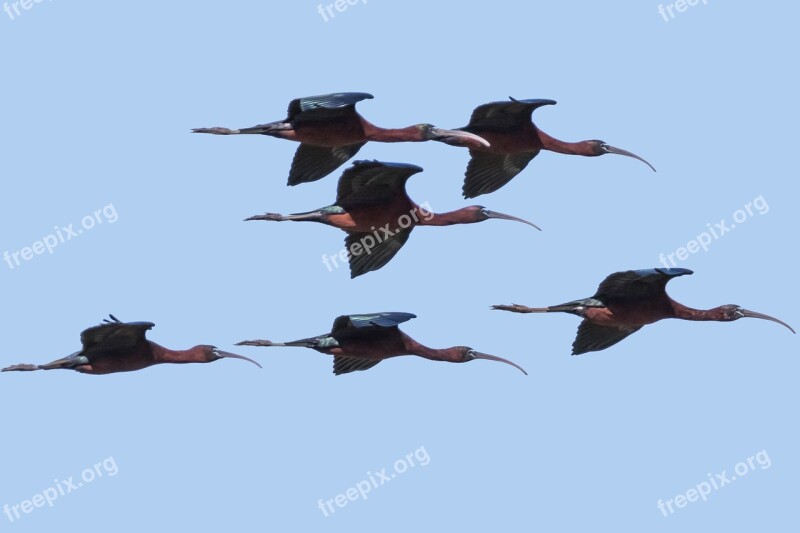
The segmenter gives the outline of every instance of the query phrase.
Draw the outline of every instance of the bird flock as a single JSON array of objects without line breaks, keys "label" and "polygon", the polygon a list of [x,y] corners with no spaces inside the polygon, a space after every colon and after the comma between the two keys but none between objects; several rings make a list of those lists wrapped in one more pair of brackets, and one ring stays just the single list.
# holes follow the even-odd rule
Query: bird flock
[{"label": "bird flock", "polygon": [[[462,193],[466,200],[497,191],[520,173],[543,150],[588,157],[615,154],[635,159],[656,170],[649,162],[635,154],[599,140],[565,142],[550,136],[533,124],[532,115],[537,108],[557,103],[546,99],[513,99],[484,104],[475,108],[467,126],[449,130],[425,123],[401,128],[383,128],[370,123],[356,111],[355,104],[374,97],[370,94],[354,92],[298,98],[290,102],[286,119],[241,129],[218,127],[193,129],[194,133],[221,135],[261,135],[300,142],[287,175],[289,187],[319,180],[341,168],[369,142],[415,142],[434,141],[469,149],[470,159],[466,169]],[[331,205],[296,214],[267,213],[251,216],[248,221],[318,222],[342,230],[352,279],[384,267],[401,250],[415,227],[478,223],[491,219],[509,220],[539,228],[527,220],[474,205],[438,214],[414,202],[405,190],[407,180],[424,169],[416,165],[375,161],[355,161],[339,178],[336,199]],[[607,349],[643,327],[665,318],[728,322],[748,317],[776,322],[794,332],[790,326],[777,318],[729,304],[706,310],[694,309],[672,300],[665,291],[670,279],[693,273],[680,267],[619,271],[604,278],[593,296],[553,306],[534,308],[518,304],[494,305],[491,309],[519,313],[569,313],[582,318],[571,352],[575,355]],[[421,344],[399,329],[399,325],[416,316],[402,311],[337,316],[329,333],[283,343],[264,340],[241,341],[238,346],[271,347],[305,347],[333,356],[333,371],[336,375],[366,370],[391,357],[413,355],[431,360],[459,363],[481,359],[505,363],[527,373],[512,361],[465,346],[437,349]],[[102,323],[81,332],[81,350],[46,364],[19,364],[6,367],[3,372],[66,369],[88,374],[105,374],[140,370],[158,364],[206,363],[228,358],[245,360],[261,367],[254,359],[201,344],[187,350],[171,350],[146,339],[146,333],[155,326],[150,322],[122,322],[112,315]]]}]

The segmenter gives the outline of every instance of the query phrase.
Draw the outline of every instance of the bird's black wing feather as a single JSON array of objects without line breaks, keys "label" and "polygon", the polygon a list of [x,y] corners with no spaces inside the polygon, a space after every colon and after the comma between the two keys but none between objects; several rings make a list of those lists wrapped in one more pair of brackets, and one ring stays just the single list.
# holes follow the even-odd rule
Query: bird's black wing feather
[{"label": "bird's black wing feather", "polygon": [[471,158],[466,171],[462,190],[464,198],[472,198],[495,191],[502,187],[523,170],[538,153],[538,151],[530,152],[521,152],[513,154],[496,154],[474,150],[470,150]]},{"label": "bird's black wing feather", "polygon": [[406,195],[405,184],[411,176],[422,171],[421,167],[414,165],[398,163],[388,163],[376,161],[355,161],[353,166],[345,170],[338,183],[336,205],[348,209],[368,205],[377,205],[390,202],[399,195]]},{"label": "bird's black wing feather", "polygon": [[139,344],[146,341],[146,332],[154,327],[155,323],[147,322],[132,322],[128,323],[120,322],[115,319],[113,321],[104,323],[84,330],[81,334],[82,354],[88,356],[94,353],[113,351],[121,351],[133,349]]},{"label": "bird's black wing feather", "polygon": [[546,105],[553,105],[557,103],[553,100],[541,99],[518,100],[512,99],[510,101],[492,102],[478,106],[473,112],[469,124],[464,129],[468,131],[481,130],[506,131],[524,126],[531,122],[532,112],[539,107]]},{"label": "bird's black wing feather", "polygon": [[335,147],[322,147],[301,143],[294,156],[288,180],[289,186],[316,181],[332,173],[356,154],[365,144],[366,144],[365,142]]},{"label": "bird's black wing feather", "polygon": [[333,371],[335,375],[339,375],[357,371],[367,370],[373,367],[379,363],[382,359],[368,359],[355,357],[335,356],[334,361]]},{"label": "bird's black wing feather", "polygon": [[599,286],[594,298],[608,304],[616,302],[624,302],[646,300],[666,295],[665,288],[671,278],[693,274],[691,270],[680,268],[656,268],[654,269],[632,270],[614,273],[608,276]]},{"label": "bird's black wing feather", "polygon": [[619,342],[628,336],[639,330],[643,326],[625,326],[615,327],[598,325],[585,318],[579,326],[576,338],[572,346],[572,355],[578,355],[589,352],[603,350]]},{"label": "bird's black wing feather", "polygon": [[[372,233],[363,233],[349,232],[345,240],[346,249],[348,249],[351,278],[355,278],[368,272],[380,269],[390,261],[408,240],[412,227],[395,231],[393,236],[385,238],[382,242],[378,243],[367,253],[363,247],[364,240],[368,238],[376,239]],[[357,243],[363,245],[358,255],[351,253],[352,245]]]},{"label": "bird's black wing feather", "polygon": [[417,317],[414,314],[401,312],[383,312],[381,313],[373,313],[361,314],[343,315],[336,318],[333,325],[331,333],[335,333],[343,329],[352,328],[379,327],[393,327]]},{"label": "bird's black wing feather", "polygon": [[351,112],[345,108],[354,108],[355,104],[366,99],[373,99],[373,95],[367,93],[353,92],[346,92],[344,93],[336,93],[298,98],[291,101],[288,108],[287,121],[291,121],[296,120],[304,115],[309,118],[317,118],[321,119],[326,116],[337,116],[337,113],[343,110]]}]

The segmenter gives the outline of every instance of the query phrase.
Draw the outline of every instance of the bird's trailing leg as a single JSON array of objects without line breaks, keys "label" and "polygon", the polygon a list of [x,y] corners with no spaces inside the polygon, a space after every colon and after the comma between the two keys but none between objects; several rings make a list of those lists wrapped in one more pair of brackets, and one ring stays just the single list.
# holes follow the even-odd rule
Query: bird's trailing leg
[{"label": "bird's trailing leg", "polygon": [[23,364],[15,365],[2,369],[2,372],[19,371],[53,370],[54,369],[69,369],[80,370],[81,367],[89,365],[89,361],[87,357],[81,355],[77,355],[81,352],[76,352],[76,353],[66,357],[58,359],[49,363],[43,365]]},{"label": "bird's trailing leg", "polygon": [[263,347],[282,346],[286,345],[282,343],[274,343],[270,341],[266,340],[246,340],[248,341],[243,341],[236,343],[236,346],[252,346]]},{"label": "bird's trailing leg", "polygon": [[293,131],[293,127],[290,123],[284,122],[274,122],[269,124],[258,125],[253,127],[238,129],[232,129],[224,127],[218,127],[198,128],[192,129],[192,133],[201,133],[219,135],[259,134],[281,136],[281,132]]},{"label": "bird's trailing leg", "polygon": [[549,312],[551,308],[533,308],[518,304],[513,304],[509,305],[493,305],[492,308],[494,310],[499,310],[512,312],[519,313],[538,313]]},{"label": "bird's trailing leg", "polygon": [[286,215],[275,213],[265,213],[265,214],[248,217],[245,221],[251,221],[255,220],[270,221],[319,221],[321,218],[323,213],[320,211],[316,211],[312,212]]}]

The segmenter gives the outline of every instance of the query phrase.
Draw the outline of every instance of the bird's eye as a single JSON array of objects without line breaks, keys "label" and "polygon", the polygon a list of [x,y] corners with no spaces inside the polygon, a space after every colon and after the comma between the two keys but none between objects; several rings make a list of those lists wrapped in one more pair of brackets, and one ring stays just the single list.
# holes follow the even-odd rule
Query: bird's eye
[{"label": "bird's eye", "polygon": [[475,350],[474,350],[471,349],[466,352],[465,357],[467,359],[475,359]]}]

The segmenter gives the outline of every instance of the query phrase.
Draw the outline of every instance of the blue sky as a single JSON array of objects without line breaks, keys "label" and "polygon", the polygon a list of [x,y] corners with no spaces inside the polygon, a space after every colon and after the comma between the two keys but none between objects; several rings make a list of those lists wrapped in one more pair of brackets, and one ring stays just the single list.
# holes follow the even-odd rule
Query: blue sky
[{"label": "blue sky", "polygon": [[[676,264],[696,273],[670,282],[669,294],[689,306],[706,308],[730,302],[798,324],[797,284],[789,280],[798,226],[795,162],[797,7],[788,3],[697,3],[665,21],[656,2],[441,2],[368,0],[324,18],[317,2],[41,2],[0,14],[4,84],[0,134],[6,192],[0,197],[1,251],[13,253],[55,234],[59,244],[13,267],[2,262],[4,364],[48,361],[79,349],[79,332],[112,312],[123,320],[156,322],[150,338],[173,349],[211,343],[227,350],[244,338],[287,340],[325,332],[338,314],[401,310],[419,315],[402,329],[430,347],[465,345],[515,360],[531,375],[485,360],[457,366],[409,357],[387,361],[366,372],[333,377],[330,358],[311,351],[242,348],[265,369],[232,360],[99,377],[60,372],[1,375],[5,444],[0,466],[0,505],[16,506],[38,494],[65,493],[13,521],[0,514],[0,529],[11,531],[184,529],[197,531],[250,530],[405,531],[445,526],[464,531],[577,531],[612,523],[617,531],[796,530],[796,481],[800,473],[794,408],[797,403],[797,338],[775,324],[750,319],[728,324],[665,321],[646,328],[605,352],[569,357],[578,319],[563,315],[516,315],[489,311],[490,304],[552,305],[591,294],[611,271],[652,267],[722,220],[737,227]],[[351,281],[345,269],[328,272],[320,258],[340,251],[344,233],[321,225],[242,223],[253,213],[306,211],[333,202],[337,175],[292,189],[284,185],[296,144],[268,138],[191,136],[193,126],[248,126],[282,118],[291,98],[337,91],[366,91],[376,96],[358,107],[372,123],[398,127],[427,121],[446,128],[464,126],[476,105],[508,97],[556,99],[559,105],[538,109],[534,118],[543,131],[565,140],[598,139],[641,154],[659,171],[622,157],[582,158],[543,153],[504,189],[468,202],[459,195],[468,152],[438,143],[366,145],[359,157],[417,164],[426,170],[409,181],[410,196],[441,212],[476,203],[530,220],[544,231],[502,221],[445,228],[418,228],[396,258],[384,269]],[[769,458],[727,485],[665,517],[656,506],[761,453]],[[372,490],[326,516],[317,505],[366,482]],[[71,224],[86,231],[62,242],[57,233]],[[398,475],[382,485],[370,481],[383,469]],[[93,480],[70,493],[64,482],[84,478]],[[735,213],[757,203],[766,207],[743,218]]]}]

